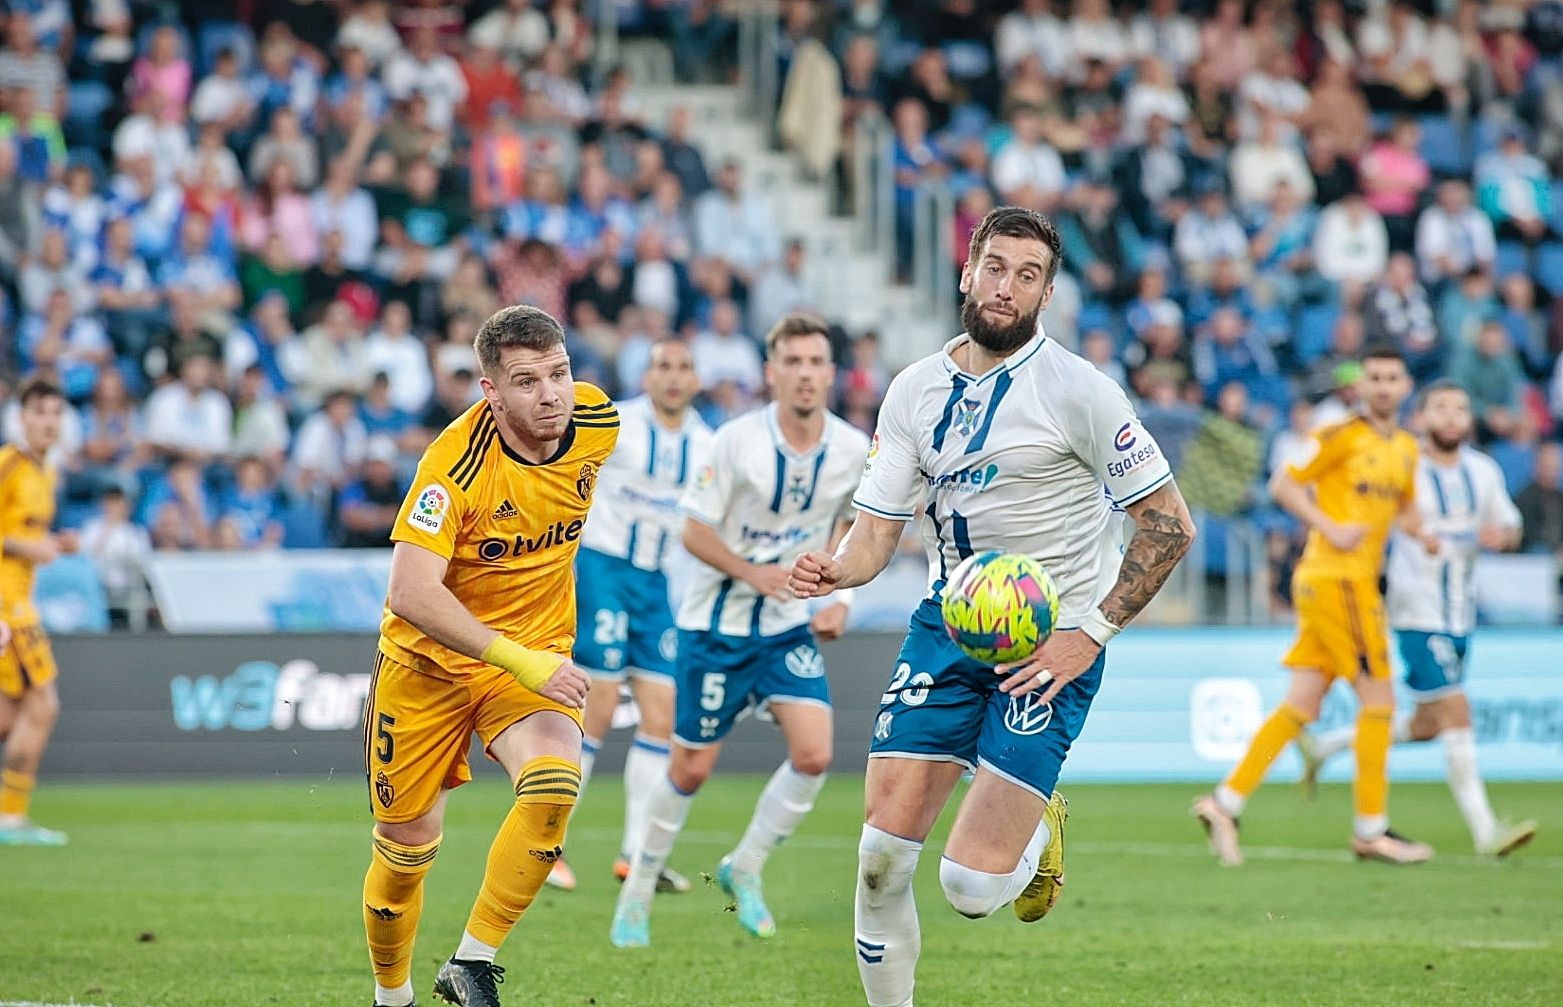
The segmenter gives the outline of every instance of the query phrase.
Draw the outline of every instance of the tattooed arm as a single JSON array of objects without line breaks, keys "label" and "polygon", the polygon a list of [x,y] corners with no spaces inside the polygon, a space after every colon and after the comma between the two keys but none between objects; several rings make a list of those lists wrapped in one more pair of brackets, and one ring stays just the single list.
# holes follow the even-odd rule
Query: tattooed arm
[{"label": "tattooed arm", "polygon": [[1183,497],[1171,479],[1163,486],[1129,507],[1128,512],[1135,523],[1135,530],[1127,546],[1117,582],[1099,607],[1108,622],[1122,628],[1135,618],[1159,591],[1176,565],[1188,551],[1195,538],[1195,527]]},{"label": "tattooed arm", "polygon": [[999,665],[994,672],[1006,676],[999,690],[1016,697],[1041,689],[1040,700],[1049,702],[1065,684],[1087,671],[1096,660],[1106,638],[1136,617],[1158,592],[1195,539],[1195,528],[1185,502],[1171,478],[1163,486],[1127,508],[1136,525],[1126,550],[1117,581],[1095,613],[1086,619],[1084,627],[1054,632],[1030,659],[1011,665]]}]

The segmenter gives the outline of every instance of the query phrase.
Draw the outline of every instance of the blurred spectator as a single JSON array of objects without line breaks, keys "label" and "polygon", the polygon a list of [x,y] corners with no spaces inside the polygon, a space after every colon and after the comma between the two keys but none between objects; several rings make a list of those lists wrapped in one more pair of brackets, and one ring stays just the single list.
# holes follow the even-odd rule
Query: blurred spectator
[{"label": "blurred spectator", "polygon": [[1421,133],[1415,119],[1403,118],[1395,123],[1386,140],[1375,145],[1358,164],[1365,201],[1384,219],[1391,249],[1408,252],[1413,246],[1418,198],[1429,186],[1431,173],[1420,152]]},{"label": "blurred spectator", "polygon": [[539,122],[556,123],[578,129],[591,113],[591,102],[584,89],[570,73],[569,57],[565,48],[557,43],[544,49],[539,65],[527,74],[525,79],[526,93],[525,101],[531,118]]},{"label": "blurred spectator", "polygon": [[180,54],[181,39],[177,30],[173,25],[164,25],[154,29],[147,53],[134,62],[130,80],[132,98],[140,98],[155,93],[160,96],[161,116],[168,122],[178,124],[184,120],[185,106],[191,97],[192,83],[191,63]]},{"label": "blurred spectator", "polygon": [[698,375],[703,387],[709,390],[722,383],[731,383],[745,400],[758,395],[763,386],[762,361],[756,342],[739,330],[740,318],[737,307],[732,301],[722,300],[713,306],[709,327],[695,338],[692,349]]},{"label": "blurred spectator", "polygon": [[253,195],[245,203],[240,214],[240,236],[244,249],[252,255],[260,254],[273,237],[280,239],[290,261],[300,269],[314,263],[320,253],[314,214],[309,198],[300,193],[295,184],[294,169],[289,161],[279,159],[271,162],[264,178],[258,184]]},{"label": "blurred spectator", "polygon": [[321,235],[334,231],[341,233],[341,261],[349,270],[365,270],[371,265],[378,228],[375,203],[372,196],[357,184],[356,166],[350,158],[340,157],[329,163],[324,184],[310,196],[314,231]]},{"label": "blurred spectator", "polygon": [[1018,9],[1000,19],[994,41],[1000,72],[1008,75],[1022,60],[1036,58],[1050,78],[1061,78],[1069,71],[1074,54],[1068,26],[1051,12],[1049,0],[1021,0]]},{"label": "blurred spectator", "polygon": [[132,520],[132,510],[126,492],[118,486],[110,486],[99,495],[99,512],[86,521],[81,530],[79,551],[91,560],[106,591],[110,609],[125,609],[130,602],[129,595],[143,587],[144,570],[153,549],[147,531]]},{"label": "blurred spectator", "polygon": [[306,411],[319,408],[330,392],[346,389],[350,396],[367,388],[372,372],[362,332],[352,309],[345,301],[337,300],[328,305],[320,321],[304,331],[300,339],[288,344],[281,361],[283,371],[292,381],[294,401]]},{"label": "blurred spectator", "polygon": [[1563,564],[1563,445],[1548,442],[1538,449],[1531,481],[1517,494],[1516,503],[1523,518],[1523,535],[1520,547],[1524,552],[1548,552]]},{"label": "blurred spectator", "polygon": [[1545,377],[1552,358],[1548,345],[1547,325],[1542,312],[1538,310],[1535,285],[1526,275],[1514,274],[1502,280],[1500,292],[1501,301],[1496,314],[1507,329],[1511,342],[1521,354],[1526,364],[1527,372],[1534,377]]},{"label": "blurred spectator", "polygon": [[1250,251],[1256,272],[1282,308],[1290,309],[1302,300],[1324,299],[1327,295],[1315,269],[1313,248],[1318,216],[1312,206],[1304,201],[1290,184],[1282,180],[1276,186],[1267,208],[1257,213],[1254,222],[1257,228],[1251,240]]},{"label": "blurred spectator", "polygon": [[31,19],[24,16],[13,16],[6,20],[6,46],[0,53],[0,89],[9,90],[26,88],[35,94],[39,108],[51,111],[57,119],[64,116],[67,82],[64,66],[56,53],[40,47]]},{"label": "blurred spectator", "polygon": [[397,447],[390,438],[379,436],[370,438],[366,445],[362,475],[345,486],[339,496],[338,509],[341,545],[348,548],[384,548],[390,545],[389,537],[404,497],[406,489],[396,475]]},{"label": "blurred spectator", "polygon": [[152,543],[157,550],[205,550],[215,546],[215,507],[203,483],[200,466],[191,458],[181,458],[172,463],[164,480],[153,488],[144,504],[148,511]]},{"label": "blurred spectator", "polygon": [[277,484],[266,462],[258,458],[241,458],[235,469],[234,483],[223,500],[216,530],[216,547],[232,551],[250,551],[275,548],[281,544],[283,531]]},{"label": "blurred spectator", "polygon": [[473,210],[499,212],[524,196],[528,164],[527,141],[517,129],[512,106],[501,101],[490,106],[486,127],[475,137],[470,153]]},{"label": "blurred spectator", "polygon": [[1194,373],[1204,390],[1207,402],[1214,403],[1219,390],[1234,381],[1244,385],[1254,398],[1274,404],[1276,396],[1275,386],[1279,368],[1269,347],[1239,312],[1231,308],[1222,308],[1213,315],[1208,326],[1196,335],[1193,350]]},{"label": "blurred spectator", "polygon": [[1415,249],[1423,280],[1430,285],[1460,277],[1472,269],[1491,269],[1495,260],[1496,244],[1492,221],[1472,205],[1469,184],[1460,180],[1447,180],[1438,185],[1435,202],[1422,211],[1416,226]]},{"label": "blurred spectator", "polygon": [[1448,346],[1455,350],[1476,345],[1480,327],[1498,314],[1499,310],[1491,277],[1479,269],[1473,268],[1463,275],[1457,283],[1448,285],[1438,304],[1436,327]]},{"label": "blurred spectator", "polygon": [[769,204],[765,197],[743,187],[740,167],[736,161],[727,161],[718,173],[715,188],[701,195],[694,203],[694,223],[697,248],[702,255],[712,255],[721,259],[747,282],[765,266],[779,258],[779,244]]},{"label": "blurred spectator", "polygon": [[546,17],[527,0],[503,0],[505,1],[476,20],[469,31],[468,38],[472,44],[496,47],[513,66],[528,62],[542,53],[549,40],[549,25]]},{"label": "blurred spectator", "polygon": [[441,51],[438,30],[423,26],[412,32],[406,49],[399,51],[387,60],[383,73],[383,79],[388,92],[394,100],[406,100],[416,91],[427,99],[429,122],[438,130],[448,130],[453,123],[456,108],[467,96],[467,82],[457,61]]},{"label": "blurred spectator", "polygon": [[1039,110],[1031,106],[1020,106],[1011,115],[1011,137],[993,159],[991,171],[992,184],[1004,202],[1048,213],[1053,213],[1062,198],[1066,183],[1064,165],[1057,152],[1042,140]]},{"label": "blurred spectator", "polygon": [[1143,270],[1138,277],[1134,299],[1127,304],[1124,314],[1124,321],[1131,337],[1141,339],[1152,324],[1165,323],[1182,326],[1183,310],[1168,294],[1168,276],[1164,269],[1153,266]]},{"label": "blurred spectator", "polygon": [[370,59],[363,50],[351,45],[342,45],[337,50],[338,71],[326,84],[323,98],[333,111],[338,110],[349,100],[358,103],[363,115],[370,121],[382,120],[389,110],[390,98],[383,84],[374,74]]},{"label": "blurred spectator", "polygon": [[1265,114],[1261,118],[1256,137],[1237,145],[1230,160],[1230,180],[1235,202],[1245,214],[1252,216],[1270,202],[1278,185],[1285,184],[1292,188],[1302,200],[1311,202],[1314,195],[1314,183],[1306,162],[1296,148],[1283,137],[1284,120],[1274,114]]},{"label": "blurred spectator", "polygon": [[109,487],[127,490],[136,490],[136,472],[150,460],[150,452],[145,439],[143,422],[129,393],[123,376],[116,368],[108,367],[100,372],[91,394],[91,402],[82,410],[82,442],[77,461],[81,477],[89,489],[97,490]]},{"label": "blurred spectator", "polygon": [[42,314],[29,313],[23,320],[16,334],[18,358],[25,370],[46,369],[56,372],[69,400],[79,403],[89,395],[97,379],[99,368],[111,364],[114,359],[113,347],[103,326],[93,314],[77,314],[66,289],[57,288],[52,291]]},{"label": "blurred spectator", "polygon": [[1365,330],[1369,342],[1388,341],[1400,347],[1415,378],[1420,381],[1435,377],[1442,364],[1438,356],[1439,335],[1432,308],[1425,289],[1416,279],[1415,264],[1408,254],[1401,252],[1390,257],[1380,282],[1368,293],[1363,303]]},{"label": "blurred spectator", "polygon": [[1482,440],[1509,436],[1514,430],[1517,414],[1521,407],[1521,391],[1524,381],[1521,366],[1502,323],[1494,320],[1482,324],[1475,346],[1463,344],[1454,348],[1449,366],[1449,377],[1469,393],[1479,436]]},{"label": "blurred spectator", "polygon": [[892,155],[895,181],[895,225],[898,275],[908,275],[912,263],[913,219],[917,191],[922,185],[940,180],[947,172],[944,151],[928,136],[929,119],[926,105],[914,98],[903,98],[894,105],[892,120],[895,136]]},{"label": "blurred spectator", "polygon": [[315,506],[323,508],[335,492],[356,477],[358,467],[363,460],[367,437],[363,424],[357,414],[354,394],[338,389],[327,395],[319,410],[309,417],[298,430],[291,457],[293,485]]},{"label": "blurred spectator", "polygon": [[1321,206],[1330,206],[1358,191],[1357,173],[1353,161],[1346,156],[1345,151],[1355,152],[1355,148],[1345,148],[1340,137],[1327,123],[1313,127],[1307,146],[1307,161],[1314,183],[1316,203]]},{"label": "blurred spectator", "polygon": [[160,456],[172,459],[187,459],[204,465],[227,454],[231,446],[232,410],[227,396],[212,386],[217,369],[210,358],[198,355],[184,360],[178,374],[178,380],[167,383],[151,394],[146,401],[144,423],[147,442]]},{"label": "blurred spectator", "polygon": [[252,457],[264,460],[274,472],[279,470],[285,459],[291,435],[285,410],[267,381],[266,374],[259,365],[250,365],[240,374],[234,396],[233,453],[240,457]]},{"label": "blurred spectator", "polygon": [[379,325],[366,339],[363,352],[364,366],[370,373],[386,374],[389,382],[390,399],[395,406],[411,414],[419,412],[428,402],[434,390],[426,346],[413,334],[411,313],[406,304],[400,301],[390,301],[383,307]]},{"label": "blurred spectator", "polygon": [[[398,442],[405,440],[414,445],[416,440],[409,436],[416,428],[416,415],[398,407],[393,401],[391,393],[391,381],[385,372],[376,372],[359,408],[359,417],[364,426],[366,434],[372,439],[378,436],[389,437]],[[420,409],[429,403],[427,397],[420,405]]]},{"label": "blurred spectator", "polygon": [[150,158],[155,178],[162,183],[172,181],[181,165],[189,158],[191,147],[189,134],[182,120],[172,122],[165,114],[165,99],[160,92],[153,91],[139,97],[133,103],[134,113],[123,120],[114,131],[112,145],[115,162],[120,164],[140,158]]},{"label": "blurred spectator", "polygon": [[1179,383],[1173,375],[1164,369],[1151,369],[1140,382],[1142,395],[1137,407],[1142,423],[1159,445],[1169,464],[1175,472],[1181,470],[1186,448],[1204,422],[1201,410],[1180,396]]},{"label": "blurred spectator", "polygon": [[283,107],[272,116],[268,131],[257,141],[251,150],[248,167],[248,175],[251,182],[258,185],[272,178],[272,166],[280,161],[290,165],[294,182],[307,189],[314,187],[319,177],[319,163],[314,140],[302,131],[299,117],[291,108]]},{"label": "blurred spectator", "polygon": [[1248,239],[1241,224],[1228,207],[1225,196],[1219,185],[1209,185],[1200,195],[1195,205],[1180,217],[1174,230],[1173,245],[1181,269],[1187,282],[1198,284],[1208,280],[1215,263],[1224,258],[1246,263]]},{"label": "blurred spectator", "polygon": [[[1332,140],[1343,151],[1354,153],[1364,151],[1372,138],[1370,109],[1353,77],[1350,63],[1334,58],[1326,58],[1321,64],[1312,86],[1308,108],[1302,123],[1311,135],[1325,129]],[[1340,194],[1333,193],[1331,201]]]},{"label": "blurred spectator", "polygon": [[1248,419],[1248,391],[1242,383],[1235,381],[1223,384],[1216,398],[1216,410],[1208,414],[1187,447],[1180,467],[1177,471],[1178,481],[1192,509],[1220,517],[1230,517],[1248,509],[1254,502],[1253,493],[1262,472],[1263,444],[1261,432]]},{"label": "blurred spectator", "polygon": [[459,108],[459,119],[470,132],[477,133],[486,128],[493,110],[497,106],[509,109],[520,108],[523,102],[523,94],[520,81],[511,67],[501,60],[499,47],[481,39],[473,39],[469,44],[467,54],[459,66],[465,82],[465,96]]},{"label": "blurred spectator", "polygon": [[217,54],[212,73],[203,78],[196,87],[190,105],[190,119],[199,126],[216,125],[223,134],[235,132],[248,121],[255,109],[250,89],[241,77],[237,53],[232,48],[225,48]]},{"label": "blurred spectator", "polygon": [[623,309],[633,303],[633,293],[627,274],[616,256],[604,253],[596,257],[589,265],[584,275],[569,287],[567,298],[573,309],[584,302],[590,304],[598,317],[611,324],[616,324]]},{"label": "blurred spectator", "polygon": [[1117,213],[1117,196],[1114,187],[1106,180],[1087,177],[1071,193],[1072,208],[1058,219],[1058,229],[1064,247],[1064,265],[1077,275],[1086,297],[1121,304],[1133,294],[1136,277],[1144,263],[1145,250],[1142,239],[1126,215]]},{"label": "blurred spectator", "polygon": [[186,213],[178,229],[179,241],[173,252],[162,260],[157,279],[172,300],[176,293],[187,298],[197,316],[205,321],[213,317],[224,318],[241,306],[242,295],[231,254],[220,254],[214,246],[210,219],[202,213]]},{"label": "blurred spectator", "polygon": [[1271,442],[1265,469],[1267,476],[1288,465],[1304,465],[1311,449],[1311,433],[1316,427],[1313,407],[1305,398],[1297,398],[1289,407],[1286,427],[1276,433]]},{"label": "blurred spectator", "polygon": [[1121,362],[1117,359],[1115,342],[1110,332],[1103,329],[1095,329],[1086,333],[1080,341],[1079,349],[1080,355],[1094,366],[1100,372],[1111,378],[1121,386],[1127,387],[1127,374]]},{"label": "blurred spectator", "polygon": [[1130,25],[1130,39],[1133,52],[1140,57],[1153,56],[1169,65],[1175,77],[1181,77],[1200,56],[1200,41],[1198,28],[1192,19],[1180,13],[1177,0],[1150,0],[1147,10],[1137,13]]},{"label": "blurred spectator", "polygon": [[465,255],[440,291],[440,312],[445,318],[458,314],[466,314],[481,321],[486,319],[501,307],[498,295],[488,281],[487,271],[481,258],[475,254]]},{"label": "blurred spectator", "polygon": [[1140,232],[1148,237],[1164,240],[1171,236],[1174,223],[1188,207],[1189,195],[1198,171],[1197,162],[1179,142],[1177,132],[1163,116],[1152,115],[1146,124],[1143,144],[1127,147],[1118,157],[1114,166],[1114,179],[1125,209]]},{"label": "blurred spectator", "polygon": [[471,369],[449,371],[437,368],[435,374],[435,397],[419,418],[419,426],[430,441],[471,406],[475,400],[473,389],[475,371]]},{"label": "blurred spectator", "polygon": [[1200,33],[1201,48],[1216,83],[1225,90],[1234,91],[1255,65],[1257,55],[1253,34],[1245,23],[1243,0],[1217,0],[1212,17],[1201,26]]},{"label": "blurred spectator", "polygon": [[38,106],[35,93],[27,87],[18,87],[9,92],[7,109],[0,117],[0,140],[8,140],[17,150],[19,174],[28,181],[42,183],[56,180],[65,167],[67,153],[65,140],[59,120],[49,111]]},{"label": "blurred spectator", "polygon": [[1364,285],[1372,282],[1384,272],[1388,259],[1388,235],[1382,218],[1367,205],[1359,192],[1351,191],[1339,201],[1325,208],[1321,214],[1315,236],[1313,252],[1314,260],[1321,275],[1343,287],[1343,300],[1354,304]]},{"label": "blurred spectator", "polygon": [[[749,331],[758,335],[768,333],[772,326],[786,314],[792,311],[813,308],[818,302],[808,286],[805,267],[806,251],[802,240],[794,238],[787,243],[783,260],[766,268],[758,278],[750,292],[749,303]],[[874,346],[877,350],[877,336]]]},{"label": "blurred spectator", "polygon": [[1265,119],[1274,119],[1274,142],[1291,144],[1297,138],[1297,125],[1308,113],[1311,101],[1310,93],[1296,78],[1296,65],[1291,55],[1274,42],[1268,42],[1253,70],[1243,77],[1238,96],[1238,113],[1239,135],[1245,139],[1252,140],[1261,136]]},{"label": "blurred spectator", "polygon": [[1498,149],[1482,155],[1477,161],[1474,176],[1478,203],[1495,224],[1498,238],[1532,242],[1539,241],[1550,233],[1549,220],[1553,209],[1549,177],[1540,160],[1526,151],[1524,131],[1512,125],[1502,132]]},{"label": "blurred spectator", "polygon": [[[376,69],[401,50],[401,39],[390,19],[387,0],[365,0],[355,5],[352,13],[342,23],[336,37],[337,46],[361,51]],[[491,19],[491,15],[481,20],[480,24]]]},{"label": "blurred spectator", "polygon": [[0,279],[8,283],[15,282],[18,270],[23,266],[27,256],[33,252],[42,230],[38,201],[32,197],[26,182],[17,174],[17,152],[11,144],[0,144]]},{"label": "blurred spectator", "polygon": [[664,160],[667,167],[679,180],[684,195],[692,200],[704,194],[711,186],[702,153],[691,141],[692,113],[688,106],[679,105],[672,108],[662,143]]},{"label": "blurred spectator", "polygon": [[70,260],[65,233],[55,228],[44,232],[38,257],[26,265],[21,272],[19,282],[20,303],[23,311],[42,315],[55,291],[65,292],[76,311],[88,311],[92,305],[92,289],[81,269]]},{"label": "blurred spectator", "polygon": [[538,238],[529,238],[521,242],[507,241],[495,245],[492,254],[492,264],[497,277],[500,296],[506,304],[525,304],[540,308],[558,319],[566,314],[566,286],[565,275],[558,251],[554,245]]}]

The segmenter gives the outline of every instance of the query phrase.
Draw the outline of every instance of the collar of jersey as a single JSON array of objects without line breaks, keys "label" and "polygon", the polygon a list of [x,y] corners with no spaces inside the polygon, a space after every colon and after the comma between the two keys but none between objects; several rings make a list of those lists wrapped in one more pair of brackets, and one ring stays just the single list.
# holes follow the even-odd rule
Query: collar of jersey
[{"label": "collar of jersey", "polygon": [[530,461],[514,451],[508,444],[502,436],[495,436],[504,454],[517,463],[529,467],[536,467],[550,465],[559,461],[572,449],[576,435],[576,426],[572,418],[565,433],[561,439],[559,447],[553,455],[541,462]]},{"label": "collar of jersey", "polygon": [[791,447],[780,429],[777,417],[778,406],[774,402],[765,406],[765,420],[776,450],[784,455],[797,459],[814,457],[828,446],[830,434],[830,413],[826,410],[824,427],[819,444],[805,451],[799,452]]},{"label": "collar of jersey", "polygon": [[960,368],[952,358],[951,351],[965,340],[970,340],[966,332],[946,343],[940,355],[941,360],[947,372],[953,375],[958,374],[966,378],[971,386],[978,386],[1002,372],[1014,372],[1029,361],[1047,341],[1039,321],[1037,332],[1028,342],[983,375],[977,376]]}]

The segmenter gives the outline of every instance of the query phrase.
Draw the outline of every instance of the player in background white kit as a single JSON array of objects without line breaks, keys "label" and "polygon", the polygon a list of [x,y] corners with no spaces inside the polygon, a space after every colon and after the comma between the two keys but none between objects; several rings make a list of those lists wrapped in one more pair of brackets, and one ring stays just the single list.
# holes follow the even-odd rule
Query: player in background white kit
[{"label": "player in background white kit", "polygon": [[[1470,638],[1476,623],[1474,568],[1480,550],[1507,551],[1516,547],[1521,537],[1521,515],[1508,494],[1500,467],[1491,458],[1465,443],[1473,427],[1467,391],[1450,381],[1436,381],[1421,393],[1418,411],[1425,429],[1417,475],[1416,501],[1426,530],[1441,539],[1441,554],[1431,557],[1421,544],[1397,529],[1392,535],[1387,566],[1387,610],[1406,669],[1406,683],[1415,701],[1414,714],[1393,724],[1394,742],[1441,740],[1445,751],[1447,780],[1479,853],[1503,857],[1529,842],[1537,831],[1534,820],[1512,825],[1496,820],[1478,770],[1470,709],[1463,685]],[[1348,726],[1315,737],[1305,732],[1297,740],[1304,759],[1304,784],[1311,793],[1325,760],[1353,746],[1355,727]]]},{"label": "player in background white kit", "polygon": [[[1054,789],[1065,755],[1080,729],[1103,672],[1105,643],[1149,603],[1193,541],[1194,526],[1162,452],[1136,417],[1123,390],[1088,363],[1045,337],[1037,318],[1050,299],[1061,246],[1054,225],[1033,211],[1004,206],[989,213],[974,233],[961,279],[966,333],[895,377],[888,392],[861,485],[853,500],[859,517],[836,552],[809,552],[795,563],[789,584],[804,598],[866,583],[883,571],[918,504],[927,506],[922,532],[930,563],[930,589],[912,621],[873,728],[855,907],[856,952],[867,1001],[874,1007],[911,1006],[921,936],[911,884],[923,842],[965,770],[975,769],[938,869],[946,900],[961,915],[983,918],[1011,901],[1020,919],[1033,922],[1048,913],[1062,885],[1064,803]],[[996,669],[968,659],[943,633],[938,598],[946,574],[973,552],[994,549],[1031,555],[1049,572],[1061,593],[1060,628],[1025,663]],[[1134,519],[1135,531],[1125,546],[1122,511]]]},{"label": "player in background white kit", "polygon": [[[620,426],[618,446],[599,471],[596,493],[598,505],[586,524],[576,564],[577,630],[574,661],[593,678],[584,714],[581,767],[583,795],[605,735],[611,728],[621,685],[628,678],[641,718],[624,765],[625,813],[623,838],[614,872],[623,881],[646,829],[646,808],[655,783],[666,775],[673,715],[677,637],[665,571],[682,551],[679,500],[690,479],[705,463],[713,433],[689,405],[699,389],[691,348],[679,339],[667,338],[652,345],[641,396],[618,404]],[[689,891],[689,881],[667,869],[657,883],[659,891]],[[550,876],[551,885],[573,889],[574,875],[561,857]]]},{"label": "player in background white kit", "polygon": [[678,613],[679,647],[673,752],[668,774],[653,787],[648,831],[616,906],[610,937],[616,947],[643,947],[650,943],[649,920],[653,890],[698,789],[714,769],[722,741],[738,717],[752,707],[771,713],[784,735],[789,756],[766,785],[742,840],[717,868],[716,881],[735,900],[739,925],[757,937],[773,936],[776,926],[762,896],[760,873],[772,849],[795,830],[814,803],[832,756],[832,719],[825,668],[815,640],[839,637],[847,618],[842,598],[815,613],[788,589],[788,568],[803,551],[834,548],[852,517],[851,499],[867,455],[868,439],[824,408],[835,376],[825,324],[811,315],[785,316],[767,336],[766,377],[774,403],[724,424],[716,433],[709,459],[683,497],[685,546],[697,561]]}]

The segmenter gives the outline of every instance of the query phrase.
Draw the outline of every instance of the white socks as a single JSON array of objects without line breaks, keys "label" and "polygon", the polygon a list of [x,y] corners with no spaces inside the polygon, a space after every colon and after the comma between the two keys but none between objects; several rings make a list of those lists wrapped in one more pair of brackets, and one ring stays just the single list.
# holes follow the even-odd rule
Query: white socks
[{"label": "white socks", "polygon": [[659,781],[666,778],[670,757],[670,749],[667,740],[659,740],[637,733],[626,757],[623,773],[625,793],[625,815],[621,854],[632,862],[639,851],[647,828],[650,801]]},{"label": "white socks", "polygon": [[374,1002],[377,1007],[410,1007],[415,1003],[415,998],[412,984],[410,980],[398,988],[387,988],[375,983],[375,997]]},{"label": "white socks", "polygon": [[580,760],[581,780],[579,793],[583,794],[593,771],[595,760],[602,746],[602,739],[583,735]]},{"label": "white socks", "polygon": [[983,918],[1014,901],[1034,878],[1041,851],[1051,836],[1045,822],[1039,822],[1037,829],[1013,870],[1006,874],[992,874],[972,869],[946,856],[940,859],[940,879],[947,901],[959,913],[970,918]]},{"label": "white socks", "polygon": [[731,855],[732,869],[738,873],[759,874],[773,849],[781,842],[790,836],[812,808],[815,799],[825,781],[825,774],[810,776],[797,772],[789,762],[784,762],[773,775],[761,794],[746,832]]},{"label": "white socks", "polygon": [[492,963],[495,959],[497,949],[478,940],[469,933],[464,931],[462,939],[453,957],[458,960],[476,960]]},{"label": "white socks", "polygon": [[[1325,761],[1338,754],[1351,748],[1354,743],[1356,732],[1355,724],[1349,724],[1315,736],[1314,749],[1321,761]],[[1405,715],[1395,717],[1392,727],[1391,744],[1399,744],[1413,741],[1411,732],[1411,716]]]},{"label": "white socks", "polygon": [[865,824],[860,838],[858,872],[855,902],[855,949],[862,983],[869,1007],[911,1007],[916,965],[920,952],[920,930],[911,882],[923,844],[898,837]]},{"label": "white socks", "polygon": [[1447,782],[1458,806],[1467,823],[1478,851],[1491,843],[1496,830],[1496,821],[1477,767],[1475,735],[1471,727],[1444,730],[1440,735],[1445,750]]},{"label": "white socks", "polygon": [[1216,804],[1227,814],[1234,817],[1240,816],[1246,803],[1246,798],[1225,784],[1221,784],[1216,787],[1213,794]]},{"label": "white socks", "polygon": [[678,790],[668,777],[664,776],[652,787],[646,809],[647,826],[640,850],[632,862],[631,872],[620,893],[620,903],[637,902],[649,903],[653,896],[657,880],[661,874],[678,835],[684,825],[693,797]]}]

